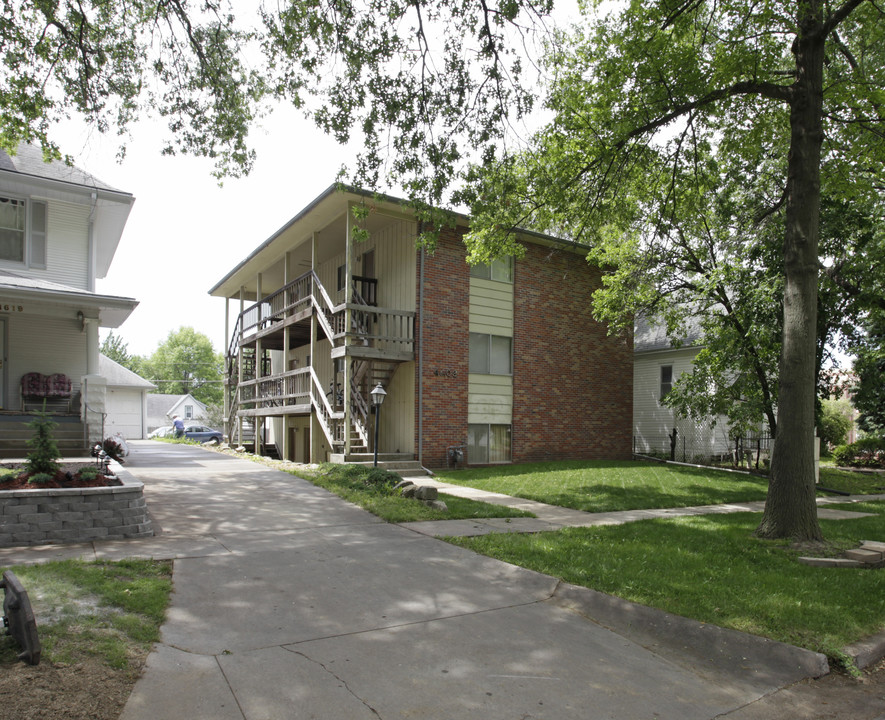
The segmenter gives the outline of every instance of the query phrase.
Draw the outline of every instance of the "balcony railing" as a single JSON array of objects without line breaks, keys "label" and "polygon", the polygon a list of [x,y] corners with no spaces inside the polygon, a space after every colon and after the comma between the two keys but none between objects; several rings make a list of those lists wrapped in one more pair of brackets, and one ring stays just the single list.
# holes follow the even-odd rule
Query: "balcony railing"
[{"label": "balcony railing", "polygon": [[302,368],[252,380],[245,380],[239,384],[239,410],[251,410],[310,405],[311,400],[310,383],[310,368]]}]

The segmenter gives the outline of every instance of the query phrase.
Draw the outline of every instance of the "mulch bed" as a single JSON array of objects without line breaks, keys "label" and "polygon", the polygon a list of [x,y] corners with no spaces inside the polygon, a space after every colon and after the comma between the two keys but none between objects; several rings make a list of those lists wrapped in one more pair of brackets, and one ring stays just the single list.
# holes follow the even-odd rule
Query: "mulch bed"
[{"label": "mulch bed", "polygon": [[119,486],[123,484],[116,476],[99,474],[93,479],[84,479],[80,477],[80,470],[85,467],[95,467],[92,463],[82,464],[63,464],[52,480],[36,483],[29,482],[31,474],[25,472],[24,467],[17,465],[0,465],[0,470],[20,470],[20,473],[8,480],[0,482],[0,490],[38,489],[57,488],[81,488]]}]

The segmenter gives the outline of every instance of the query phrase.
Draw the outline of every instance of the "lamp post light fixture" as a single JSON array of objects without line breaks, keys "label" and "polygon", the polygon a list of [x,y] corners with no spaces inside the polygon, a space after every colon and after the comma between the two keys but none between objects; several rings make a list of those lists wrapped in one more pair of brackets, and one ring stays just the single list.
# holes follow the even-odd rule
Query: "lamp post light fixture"
[{"label": "lamp post light fixture", "polygon": [[380,419],[381,406],[387,394],[379,382],[374,389],[370,393],[373,405],[375,408],[375,422],[374,445],[374,458],[373,467],[377,467],[378,447],[378,442]]}]

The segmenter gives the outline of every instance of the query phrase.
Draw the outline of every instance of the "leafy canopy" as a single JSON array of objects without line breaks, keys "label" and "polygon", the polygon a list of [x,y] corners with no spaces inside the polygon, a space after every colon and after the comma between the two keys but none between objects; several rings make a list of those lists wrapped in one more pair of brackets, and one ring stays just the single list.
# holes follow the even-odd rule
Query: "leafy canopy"
[{"label": "leafy canopy", "polygon": [[143,360],[142,371],[145,377],[156,385],[158,393],[169,394],[184,394],[189,393],[202,402],[209,404],[219,404],[223,398],[223,359],[220,353],[216,353],[209,338],[204,334],[196,331],[191,327],[181,327],[177,330],[171,331],[165,341],[159,344],[153,354]]}]

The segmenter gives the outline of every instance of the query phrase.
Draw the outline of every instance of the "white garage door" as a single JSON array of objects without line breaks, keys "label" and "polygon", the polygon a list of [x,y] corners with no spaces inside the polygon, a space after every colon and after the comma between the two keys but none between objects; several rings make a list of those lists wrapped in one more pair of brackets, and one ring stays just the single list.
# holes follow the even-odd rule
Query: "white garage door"
[{"label": "white garage door", "polygon": [[143,428],[142,403],[142,393],[138,391],[109,389],[107,395],[107,403],[106,407],[108,415],[105,421],[105,436],[120,433],[127,439],[142,439],[145,435]]}]

